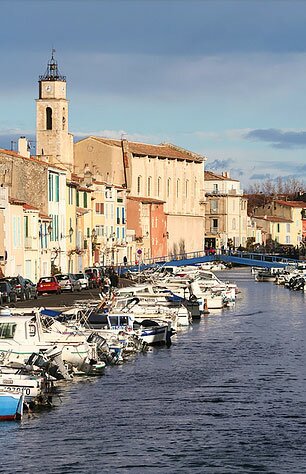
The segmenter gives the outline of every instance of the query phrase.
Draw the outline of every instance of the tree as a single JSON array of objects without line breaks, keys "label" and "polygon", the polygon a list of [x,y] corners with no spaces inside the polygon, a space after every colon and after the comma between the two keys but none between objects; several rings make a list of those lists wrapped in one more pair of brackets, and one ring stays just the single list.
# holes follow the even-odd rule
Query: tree
[{"label": "tree", "polygon": [[294,195],[295,194],[300,192],[304,192],[305,188],[306,188],[305,183],[303,180],[296,178],[289,177],[285,178],[279,176],[274,179],[270,178],[260,182],[256,182],[249,186],[245,194],[258,194],[262,193],[266,196],[290,194]]}]

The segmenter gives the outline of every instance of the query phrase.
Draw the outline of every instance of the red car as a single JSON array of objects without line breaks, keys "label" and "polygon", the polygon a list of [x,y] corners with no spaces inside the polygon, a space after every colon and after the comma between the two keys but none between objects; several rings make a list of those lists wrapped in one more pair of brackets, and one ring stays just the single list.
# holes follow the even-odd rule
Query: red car
[{"label": "red car", "polygon": [[61,292],[61,288],[57,280],[54,276],[50,276],[50,277],[41,277],[37,284],[37,294],[40,295],[44,293],[53,293],[60,294]]}]

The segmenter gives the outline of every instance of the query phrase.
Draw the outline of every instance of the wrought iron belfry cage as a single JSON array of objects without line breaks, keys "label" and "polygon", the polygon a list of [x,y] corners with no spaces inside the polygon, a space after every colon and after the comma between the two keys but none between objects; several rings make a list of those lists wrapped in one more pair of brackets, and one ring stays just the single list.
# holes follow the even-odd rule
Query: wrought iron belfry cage
[{"label": "wrought iron belfry cage", "polygon": [[44,75],[40,75],[39,78],[40,81],[61,81],[66,82],[66,76],[60,74],[58,67],[57,61],[54,58],[55,49],[52,49],[52,55],[50,60],[48,63],[46,71]]}]

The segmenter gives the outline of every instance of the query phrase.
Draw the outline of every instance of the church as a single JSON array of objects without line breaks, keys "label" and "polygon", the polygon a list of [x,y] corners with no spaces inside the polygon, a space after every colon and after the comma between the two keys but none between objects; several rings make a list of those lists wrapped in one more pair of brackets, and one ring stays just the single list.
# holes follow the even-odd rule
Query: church
[{"label": "church", "polygon": [[[39,77],[38,98],[36,102],[36,156],[29,156],[25,144],[11,156],[4,150],[0,153],[2,162],[10,161],[12,167],[20,167],[20,177],[32,167],[32,180],[27,181],[28,185],[8,185],[8,200],[20,199],[23,211],[19,210],[21,222],[26,217],[21,215],[27,206],[34,207],[37,213],[36,226],[40,231],[35,242],[35,226],[27,231],[36,245],[30,261],[26,266],[21,256],[18,271],[35,280],[45,273],[58,271],[75,273],[90,265],[119,265],[125,260],[132,264],[140,260],[144,263],[163,260],[167,256],[177,257],[203,250],[205,237],[205,221],[204,165],[207,158],[172,144],[152,144],[90,136],[77,142],[69,131],[69,106],[66,77],[61,74],[53,51],[45,73]],[[13,254],[16,249],[4,250],[10,244],[8,238],[3,246],[3,253]],[[24,249],[25,237],[20,235],[20,256]],[[39,261],[42,255],[49,260],[42,265]],[[16,273],[13,261],[9,269],[11,274]],[[29,186],[36,177],[36,185],[30,191]],[[6,182],[10,183],[10,177],[6,176]],[[18,228],[22,235],[22,224]],[[4,265],[8,263],[3,256]]]}]

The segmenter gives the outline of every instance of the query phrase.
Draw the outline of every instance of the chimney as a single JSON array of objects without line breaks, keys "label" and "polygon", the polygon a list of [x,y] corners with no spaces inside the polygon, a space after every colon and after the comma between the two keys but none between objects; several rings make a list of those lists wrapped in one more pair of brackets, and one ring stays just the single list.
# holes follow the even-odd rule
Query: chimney
[{"label": "chimney", "polygon": [[27,138],[23,136],[18,139],[18,154],[24,157],[28,157],[29,159],[30,155],[28,142]]}]

